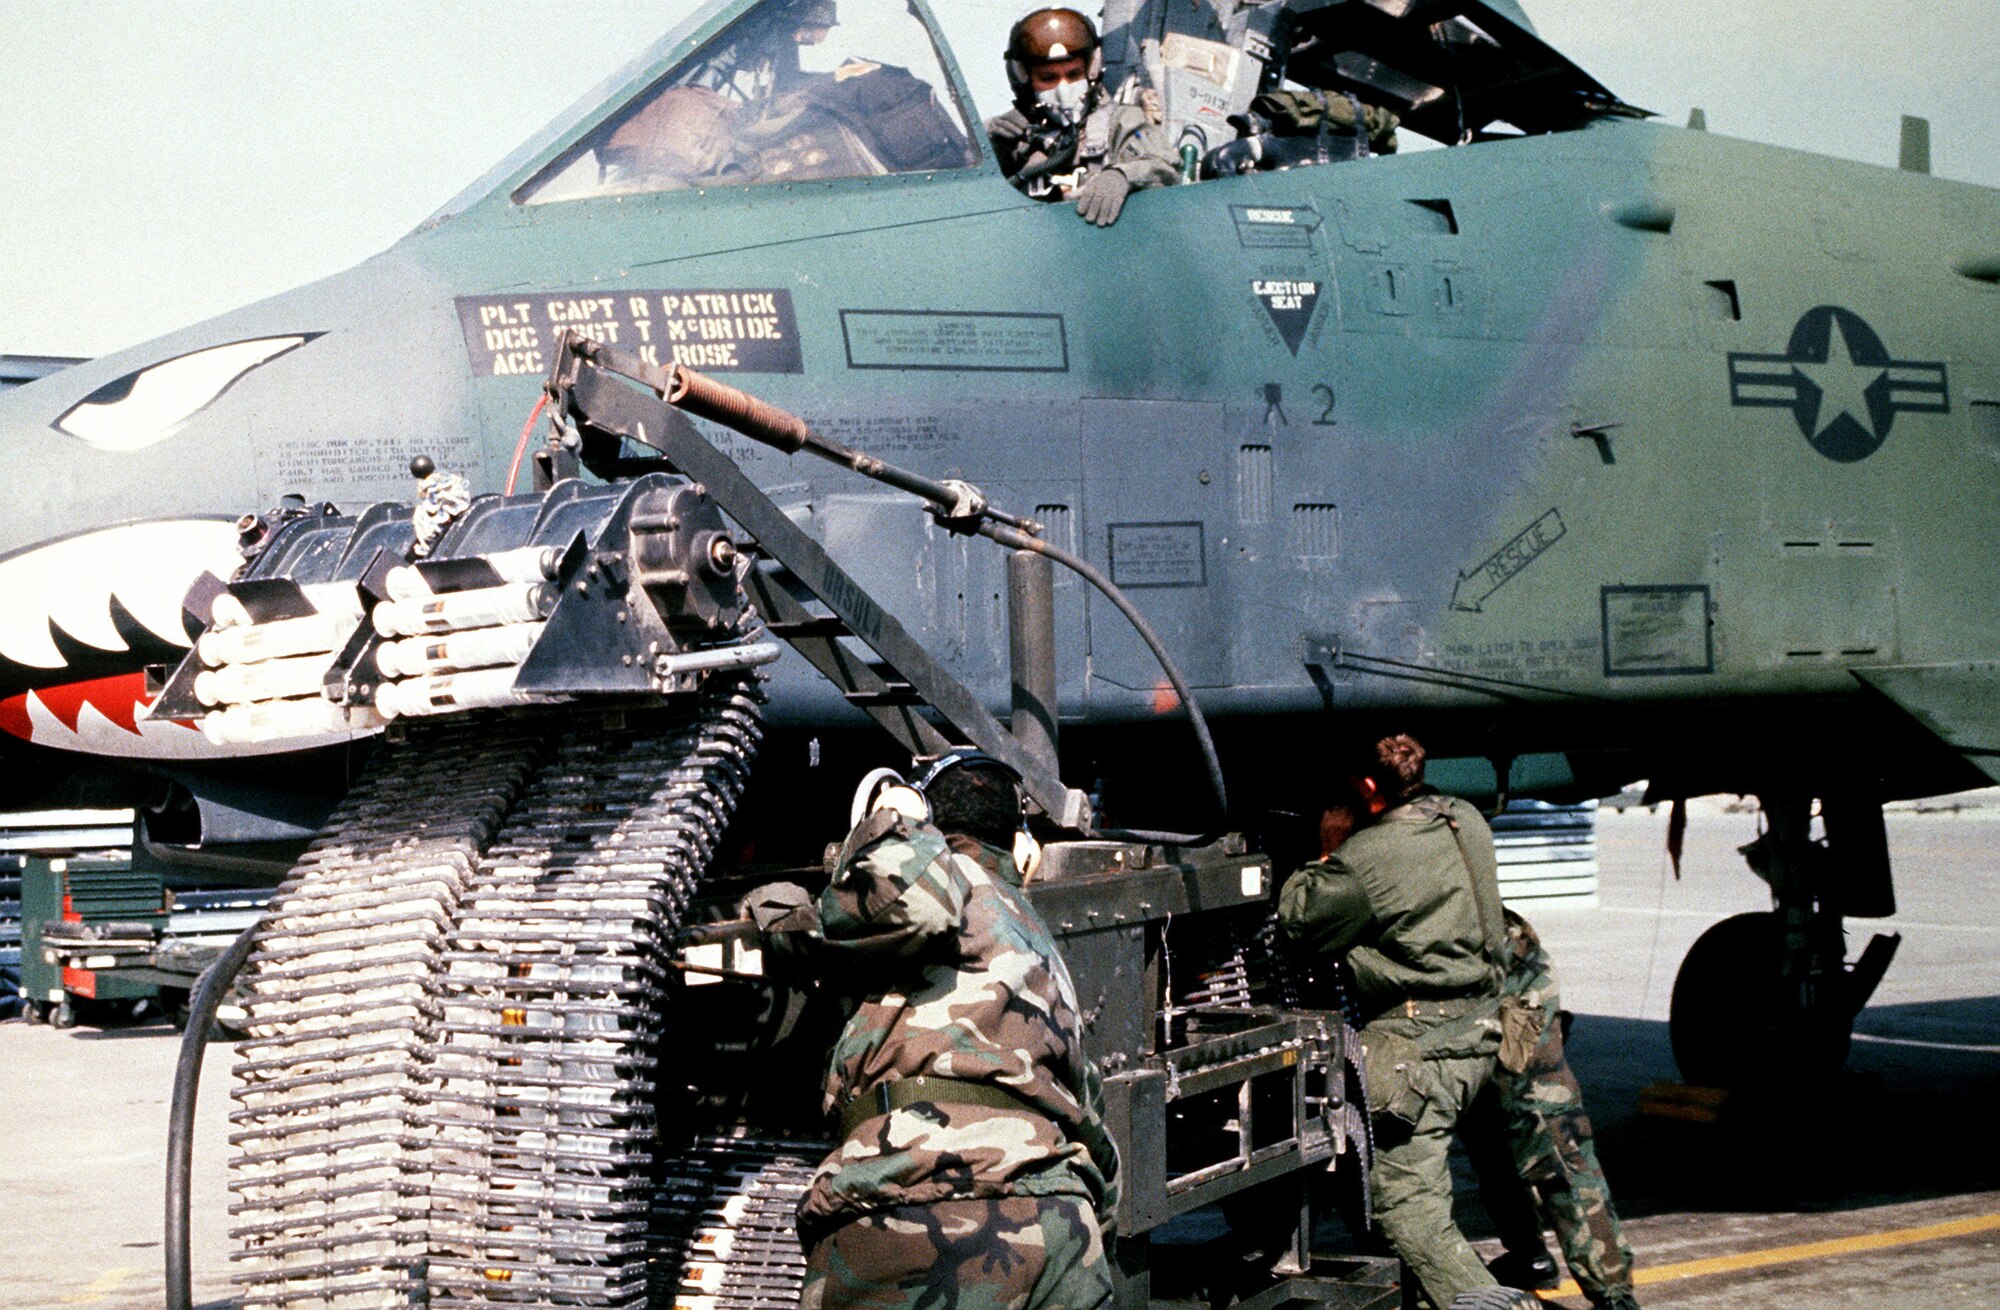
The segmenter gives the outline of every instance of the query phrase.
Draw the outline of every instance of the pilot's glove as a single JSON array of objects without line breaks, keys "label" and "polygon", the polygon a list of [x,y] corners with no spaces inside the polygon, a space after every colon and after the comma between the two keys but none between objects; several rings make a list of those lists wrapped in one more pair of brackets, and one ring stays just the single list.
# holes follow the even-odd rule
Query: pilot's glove
[{"label": "pilot's glove", "polygon": [[1076,210],[1085,220],[1101,227],[1108,227],[1116,221],[1132,188],[1131,182],[1122,171],[1114,168],[1104,168],[1092,174],[1077,191]]},{"label": "pilot's glove", "polygon": [[1200,173],[1203,178],[1230,177],[1249,173],[1256,170],[1262,158],[1262,137],[1252,135],[1228,142],[1211,150],[1202,160]]},{"label": "pilot's glove", "polygon": [[986,124],[990,139],[996,142],[1014,141],[1025,137],[1029,129],[1029,124],[1025,116],[1013,114],[1004,114],[991,120]]}]

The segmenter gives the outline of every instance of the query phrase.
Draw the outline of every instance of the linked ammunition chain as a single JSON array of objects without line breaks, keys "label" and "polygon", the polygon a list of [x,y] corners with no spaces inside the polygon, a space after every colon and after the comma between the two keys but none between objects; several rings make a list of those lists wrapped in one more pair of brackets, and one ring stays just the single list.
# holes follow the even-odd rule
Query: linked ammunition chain
[{"label": "linked ammunition chain", "polygon": [[742,791],[760,734],[754,702],[735,690],[705,693],[699,715],[632,718],[623,726],[574,733],[562,741],[482,860],[464,896],[444,958],[442,1041],[437,1049],[430,1275],[434,1300],[611,1306],[643,1302],[649,1217],[657,1175],[655,1103],[670,939]]},{"label": "linked ammunition chain", "polygon": [[1340,1109],[1341,1130],[1348,1158],[1335,1173],[1345,1175],[1342,1191],[1347,1219],[1356,1230],[1365,1231],[1373,1225],[1370,1185],[1375,1153],[1372,1120],[1367,1102],[1365,1056],[1359,1032],[1350,1024],[1342,1023],[1343,1075],[1345,1079],[1343,1102]]},{"label": "linked ammunition chain", "polygon": [[1211,921],[1192,931],[1182,929],[1175,948],[1192,964],[1179,966],[1185,982],[1176,983],[1175,1005],[1185,1009],[1239,1008],[1260,1004],[1289,1009],[1302,1008],[1303,985],[1288,955],[1279,942],[1275,911],[1258,906],[1209,916]]},{"label": "linked ammunition chain", "polygon": [[231,1210],[244,1307],[405,1305],[427,1254],[427,1069],[435,1039],[440,955],[475,860],[529,779],[543,741],[521,718],[425,725],[401,742],[386,744],[272,900],[243,982],[249,1038],[238,1047],[232,1115]]},{"label": "linked ammunition chain", "polygon": [[453,1301],[613,1306],[643,1303],[658,1139],[654,1107],[665,955],[680,915],[738,800],[760,737],[756,702],[743,681],[716,677],[701,695],[675,706],[629,713],[619,724],[573,711],[495,712],[413,727],[403,741],[387,743],[277,895],[245,977],[249,1033],[236,1066],[231,1205],[243,1307],[351,1309]]},{"label": "linked ammunition chain", "polygon": [[797,1237],[795,1211],[829,1143],[719,1136],[701,1139],[670,1163],[652,1209],[656,1248],[651,1304],[676,1310],[794,1310],[803,1287],[806,1261]]}]

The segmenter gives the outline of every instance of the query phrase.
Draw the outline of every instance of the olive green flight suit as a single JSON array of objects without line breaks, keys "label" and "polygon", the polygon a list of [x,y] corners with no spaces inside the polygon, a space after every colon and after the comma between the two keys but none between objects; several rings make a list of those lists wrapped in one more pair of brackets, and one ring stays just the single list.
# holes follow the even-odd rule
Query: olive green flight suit
[{"label": "olive green flight suit", "polygon": [[[1069,199],[1083,179],[1100,169],[1111,168],[1123,173],[1135,191],[1174,185],[1181,180],[1180,159],[1162,130],[1141,107],[1102,100],[1091,111],[1079,131],[1078,155],[1071,169],[1024,188],[1032,197],[1052,202]],[[1032,143],[1026,135],[1027,119],[1020,109],[1012,109],[988,122],[988,131],[1004,176],[1014,181],[1033,158]]]},{"label": "olive green flight suit", "polygon": [[1317,956],[1345,954],[1365,1024],[1361,1032],[1377,1149],[1370,1186],[1373,1216],[1432,1304],[1442,1309],[1461,1291],[1498,1285],[1452,1220],[1448,1152],[1457,1120],[1493,1073],[1500,1032],[1498,1013],[1502,913],[1490,829],[1472,805],[1426,789],[1350,837],[1333,856],[1301,867],[1280,890],[1279,924],[1293,944]]}]

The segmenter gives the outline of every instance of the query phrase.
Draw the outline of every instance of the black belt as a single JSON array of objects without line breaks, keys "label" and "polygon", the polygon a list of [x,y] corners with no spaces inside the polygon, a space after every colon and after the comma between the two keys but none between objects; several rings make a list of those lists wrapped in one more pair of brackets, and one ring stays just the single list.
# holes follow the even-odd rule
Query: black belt
[{"label": "black belt", "polygon": [[836,1110],[841,1137],[848,1136],[865,1121],[917,1104],[967,1105],[1032,1114],[1047,1121],[1049,1116],[1018,1093],[996,1083],[931,1075],[884,1080],[844,1103]]}]

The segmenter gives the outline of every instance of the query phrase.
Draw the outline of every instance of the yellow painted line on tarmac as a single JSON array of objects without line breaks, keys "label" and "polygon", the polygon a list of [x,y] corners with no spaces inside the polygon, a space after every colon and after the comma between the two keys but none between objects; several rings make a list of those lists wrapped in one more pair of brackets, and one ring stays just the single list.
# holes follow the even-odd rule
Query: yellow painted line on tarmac
[{"label": "yellow painted line on tarmac", "polygon": [[[1650,1267],[1636,1269],[1633,1282],[1643,1285],[1822,1258],[1848,1255],[1918,1243],[2000,1230],[2000,1214],[1989,1214],[1928,1225],[1898,1229]],[[1573,1279],[1550,1291],[1537,1293],[1547,1300],[1581,1295],[1581,1290]]]},{"label": "yellow painted line on tarmac", "polygon": [[117,1290],[130,1279],[142,1273],[138,1268],[114,1268],[98,1276],[82,1292],[63,1296],[60,1303],[67,1305],[91,1305],[105,1302],[109,1294]]}]

